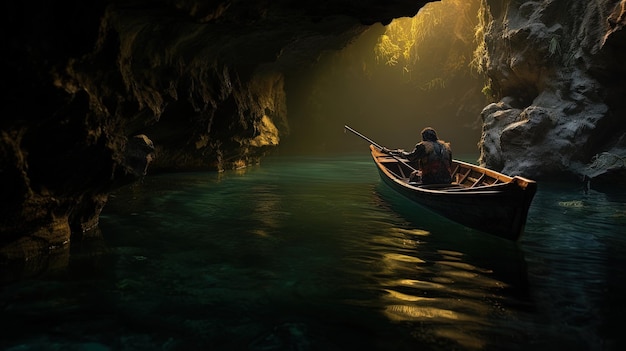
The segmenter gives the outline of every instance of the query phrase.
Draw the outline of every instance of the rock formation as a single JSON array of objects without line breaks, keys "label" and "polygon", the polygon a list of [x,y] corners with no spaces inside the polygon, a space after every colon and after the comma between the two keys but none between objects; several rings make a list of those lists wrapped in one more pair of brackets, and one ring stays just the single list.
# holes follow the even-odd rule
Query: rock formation
[{"label": "rock formation", "polygon": [[[285,78],[300,74],[325,50],[340,49],[374,23],[388,24],[393,18],[414,16],[427,1],[405,0],[264,1],[220,0],[97,0],[88,2],[75,0],[59,3],[40,1],[6,3],[4,17],[7,30],[3,60],[7,85],[0,130],[0,262],[28,258],[66,246],[70,239],[91,233],[112,189],[144,176],[146,172],[177,170],[225,170],[253,164],[289,134]],[[565,173],[600,178],[623,170],[626,150],[624,108],[624,1],[586,0],[503,1],[483,0],[484,39],[480,55],[495,102],[482,111],[481,163],[508,173],[539,177]]]},{"label": "rock formation", "polygon": [[72,236],[88,235],[95,226],[111,189],[143,176],[149,164],[153,171],[204,169],[219,170],[242,167],[256,162],[288,132],[284,77],[306,67],[324,50],[339,49],[374,22],[388,23],[394,18],[415,15],[427,1],[394,0],[291,1],[97,0],[92,2],[68,1],[59,4],[42,1],[7,3],[4,21],[8,29],[3,66],[7,68],[9,92],[5,93],[4,117],[0,122],[0,186],[3,199],[0,209],[0,261],[31,257],[66,245]]},{"label": "rock formation", "polygon": [[575,1],[557,0],[535,1],[488,1],[484,2],[485,10],[482,24],[486,27],[483,63],[490,80],[489,89],[497,101],[482,110],[483,132],[480,144],[482,164],[509,174],[521,174],[536,178],[565,175],[594,178],[596,182],[622,180],[626,170],[626,122],[623,98],[626,92],[625,77],[626,42],[623,27],[625,23],[624,1]]}]

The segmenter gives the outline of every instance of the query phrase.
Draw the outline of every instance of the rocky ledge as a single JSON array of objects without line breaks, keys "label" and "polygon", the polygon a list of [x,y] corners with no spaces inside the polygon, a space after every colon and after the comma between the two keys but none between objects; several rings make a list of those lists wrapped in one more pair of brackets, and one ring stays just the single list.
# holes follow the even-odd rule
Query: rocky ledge
[{"label": "rocky ledge", "polygon": [[501,1],[486,1],[485,23],[484,66],[490,79],[489,89],[496,101],[482,110],[483,132],[480,147],[482,164],[509,174],[523,174],[534,178],[561,177],[592,179],[592,183],[626,183],[626,108],[623,97],[626,93],[626,37],[623,28],[626,23],[625,1],[580,1],[553,0],[549,1],[511,1],[503,7]]}]

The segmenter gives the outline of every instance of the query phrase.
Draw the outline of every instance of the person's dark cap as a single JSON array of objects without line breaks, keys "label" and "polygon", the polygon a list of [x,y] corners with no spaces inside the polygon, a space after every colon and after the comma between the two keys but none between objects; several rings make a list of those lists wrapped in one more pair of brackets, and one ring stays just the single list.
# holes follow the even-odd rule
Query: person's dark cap
[{"label": "person's dark cap", "polygon": [[426,141],[437,141],[438,139],[436,132],[433,128],[429,127],[425,128],[424,128],[421,133],[422,135],[422,139]]}]

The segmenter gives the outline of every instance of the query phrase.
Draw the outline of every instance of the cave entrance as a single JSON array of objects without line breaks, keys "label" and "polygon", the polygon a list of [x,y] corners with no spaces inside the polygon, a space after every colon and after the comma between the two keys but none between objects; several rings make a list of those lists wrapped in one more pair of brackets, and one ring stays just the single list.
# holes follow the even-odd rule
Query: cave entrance
[{"label": "cave entrance", "polygon": [[343,136],[343,125],[348,124],[387,147],[411,148],[418,140],[421,129],[429,125],[437,130],[441,139],[451,142],[455,153],[478,154],[477,144],[481,134],[480,111],[488,102],[484,92],[486,79],[476,64],[482,38],[479,24],[481,0],[444,0],[427,4],[412,18],[399,18],[385,26],[379,24],[371,26],[342,50],[324,53],[306,75],[287,80],[287,98],[290,133],[282,142],[281,151],[300,153],[326,153],[363,151],[362,141]]}]

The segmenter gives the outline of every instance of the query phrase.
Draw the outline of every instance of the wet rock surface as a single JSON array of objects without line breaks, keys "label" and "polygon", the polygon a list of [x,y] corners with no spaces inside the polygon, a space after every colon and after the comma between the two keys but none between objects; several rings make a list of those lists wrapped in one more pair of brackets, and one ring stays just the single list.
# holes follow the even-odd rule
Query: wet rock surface
[{"label": "wet rock surface", "polygon": [[488,106],[482,111],[483,133],[480,145],[482,164],[509,174],[520,174],[536,178],[563,175],[593,178],[598,182],[617,178],[601,176],[624,168],[620,162],[597,162],[609,153],[615,159],[623,159],[626,128],[623,103],[616,97],[624,95],[624,52],[623,27],[625,22],[623,1],[617,4],[613,1],[578,2],[564,1],[511,1],[504,4],[498,1],[487,1],[489,10],[486,20],[490,29],[486,34],[487,73],[491,80],[491,91],[498,102]]},{"label": "wet rock surface", "polygon": [[4,197],[0,209],[0,257],[4,260],[30,256],[68,243],[73,235],[81,236],[95,227],[110,190],[141,178],[149,171],[220,170],[244,167],[255,163],[288,132],[283,77],[313,62],[322,50],[339,49],[373,22],[389,23],[394,17],[413,16],[427,1],[300,1],[254,2],[166,0],[158,1],[102,1],[88,3],[72,1],[54,5],[41,1],[7,4],[5,23],[11,29],[3,62],[8,71],[7,81],[10,89],[5,95],[4,117],[0,123],[0,189]]},{"label": "wet rock surface", "polygon": [[[414,16],[427,1],[223,1],[165,0],[99,1],[87,3],[71,1],[62,6],[41,1],[7,4],[6,22],[11,31],[3,60],[10,89],[5,93],[4,116],[0,121],[0,191],[4,196],[0,208],[0,261],[35,255],[64,245],[94,229],[111,190],[137,180],[149,172],[233,169],[256,163],[290,133],[285,80],[305,72],[324,50],[339,50],[374,23],[389,23],[393,18]],[[624,163],[608,161],[624,159],[626,124],[624,102],[624,1],[486,1],[483,15],[486,26],[484,65],[494,103],[483,110],[483,136],[479,143],[482,164],[508,173],[538,178],[563,173],[605,182],[623,182]]]}]

